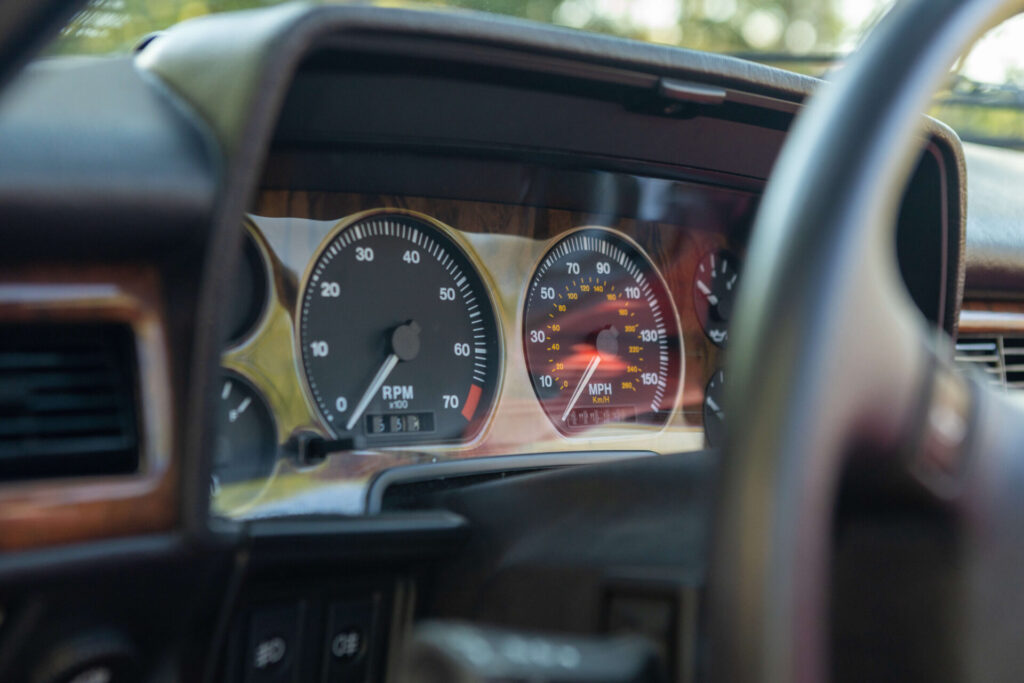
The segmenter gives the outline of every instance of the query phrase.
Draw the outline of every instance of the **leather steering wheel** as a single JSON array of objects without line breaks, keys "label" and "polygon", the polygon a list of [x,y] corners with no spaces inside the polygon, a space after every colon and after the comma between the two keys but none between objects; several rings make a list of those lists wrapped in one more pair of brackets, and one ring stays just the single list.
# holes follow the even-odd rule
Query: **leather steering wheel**
[{"label": "leather steering wheel", "polygon": [[985,30],[1024,8],[1019,0],[911,0],[897,4],[831,84],[822,86],[795,123],[767,187],[753,233],[730,341],[731,375],[725,402],[734,428],[725,447],[709,596],[712,679],[732,683],[815,683],[830,679],[829,627],[830,550],[840,477],[852,464],[886,469],[948,512],[958,532],[956,590],[947,596],[959,636],[948,675],[951,680],[1021,680],[1024,662],[1024,412],[976,379],[962,377],[952,366],[951,344],[915,309],[897,271],[894,231],[900,196],[923,144],[923,112],[956,58]]}]

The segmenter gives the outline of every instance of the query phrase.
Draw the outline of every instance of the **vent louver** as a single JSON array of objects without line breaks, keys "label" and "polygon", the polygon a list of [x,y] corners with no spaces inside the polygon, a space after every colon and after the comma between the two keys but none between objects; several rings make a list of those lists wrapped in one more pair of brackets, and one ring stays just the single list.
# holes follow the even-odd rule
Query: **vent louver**
[{"label": "vent louver", "polygon": [[955,362],[963,367],[985,372],[995,386],[1005,387],[1005,380],[1001,337],[993,336],[983,337],[962,337],[957,340],[955,347]]},{"label": "vent louver", "polygon": [[34,325],[0,325],[0,480],[13,480],[131,473],[137,470],[139,457],[135,391],[135,358],[132,333],[127,327],[114,325]]},{"label": "vent louver", "polygon": [[1005,386],[1009,389],[1019,390],[1024,388],[1024,337],[1005,337],[1001,337],[1001,345]]}]

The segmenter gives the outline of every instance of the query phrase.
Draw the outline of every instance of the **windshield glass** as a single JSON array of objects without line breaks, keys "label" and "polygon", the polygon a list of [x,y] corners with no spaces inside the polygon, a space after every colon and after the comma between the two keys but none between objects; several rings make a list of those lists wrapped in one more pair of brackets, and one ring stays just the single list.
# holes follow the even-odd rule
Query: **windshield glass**
[{"label": "windshield glass", "polygon": [[[828,77],[891,7],[895,0],[402,0],[379,0],[368,4],[453,10],[476,10],[528,19],[569,28],[731,55],[814,76]],[[989,33],[954,68],[947,86],[938,95],[930,114],[952,126],[965,141],[1024,149],[1024,54],[1018,48],[1024,36],[1024,18],[1018,16]],[[144,36],[201,15],[280,4],[280,0],[93,0],[67,25],[50,49],[50,55],[128,53]]]},{"label": "windshield glass", "polygon": [[[818,58],[850,52],[867,29],[891,6],[892,0],[438,0],[418,2],[384,2],[362,3],[479,10],[588,31],[715,52],[741,53],[750,52]],[[69,24],[55,50],[62,53],[99,53],[128,51],[143,35],[203,14],[280,4],[272,0],[95,0]]]}]

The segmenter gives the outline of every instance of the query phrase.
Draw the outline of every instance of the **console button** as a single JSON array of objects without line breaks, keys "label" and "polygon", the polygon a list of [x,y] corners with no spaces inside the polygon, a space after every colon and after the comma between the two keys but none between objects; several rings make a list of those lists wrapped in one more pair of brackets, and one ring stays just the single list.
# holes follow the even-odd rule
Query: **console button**
[{"label": "console button", "polygon": [[258,607],[253,610],[250,619],[247,644],[245,655],[245,683],[286,683],[294,681],[298,666],[302,616],[303,611],[301,603],[293,603]]},{"label": "console button", "polygon": [[373,648],[373,632],[376,608],[376,597],[340,601],[332,603],[329,609],[325,649],[324,678],[325,683],[363,683],[369,679]]},{"label": "console button", "polygon": [[331,653],[334,659],[340,663],[345,663],[354,661],[362,655],[365,648],[366,641],[364,631],[356,625],[349,628],[341,630],[334,634],[331,644]]}]

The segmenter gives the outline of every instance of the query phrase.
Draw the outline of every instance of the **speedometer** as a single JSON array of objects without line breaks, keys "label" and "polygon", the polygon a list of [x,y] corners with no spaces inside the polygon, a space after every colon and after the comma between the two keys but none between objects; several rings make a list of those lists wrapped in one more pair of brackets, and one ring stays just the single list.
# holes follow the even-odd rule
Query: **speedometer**
[{"label": "speedometer", "polygon": [[604,228],[583,228],[566,235],[551,247],[538,266],[529,286],[524,314],[524,351],[534,390],[553,426],[569,437],[600,426],[627,423],[665,425],[677,403],[683,364],[677,312],[663,280],[640,246],[620,233]]},{"label": "speedometer", "polygon": [[395,210],[380,210],[363,214],[336,227],[308,272],[300,301],[299,341],[307,388],[324,422],[336,438],[365,436],[369,446],[397,444],[470,441],[480,433],[489,415],[498,388],[501,359],[500,334],[489,291],[464,250],[455,242],[448,227],[426,216]]}]

